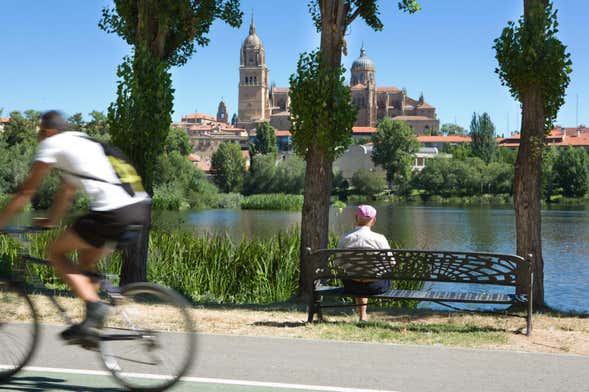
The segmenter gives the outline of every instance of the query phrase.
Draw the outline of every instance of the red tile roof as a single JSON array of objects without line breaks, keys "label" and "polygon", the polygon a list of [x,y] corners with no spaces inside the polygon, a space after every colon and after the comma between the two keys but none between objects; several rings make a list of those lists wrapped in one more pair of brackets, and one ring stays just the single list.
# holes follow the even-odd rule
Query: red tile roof
[{"label": "red tile roof", "polygon": [[353,134],[372,134],[377,132],[377,128],[373,127],[356,126],[354,127],[353,128]]},{"label": "red tile roof", "polygon": [[10,122],[10,118],[8,117],[0,117],[0,123],[6,123]]},{"label": "red tile roof", "polygon": [[[557,127],[552,130],[549,135],[545,136],[545,143],[549,146],[559,146],[564,147],[568,146],[589,147],[589,129],[583,128],[563,128]],[[502,146],[507,147],[518,147],[520,142],[521,135],[517,133],[502,139],[503,140],[497,142]]]},{"label": "red tile roof", "polygon": [[286,93],[290,91],[290,89],[288,88],[277,87],[273,87],[272,90],[272,92],[282,93]]},{"label": "red tile roof", "polygon": [[366,87],[365,85],[361,83],[358,83],[350,88],[353,90],[358,89],[365,89]]}]

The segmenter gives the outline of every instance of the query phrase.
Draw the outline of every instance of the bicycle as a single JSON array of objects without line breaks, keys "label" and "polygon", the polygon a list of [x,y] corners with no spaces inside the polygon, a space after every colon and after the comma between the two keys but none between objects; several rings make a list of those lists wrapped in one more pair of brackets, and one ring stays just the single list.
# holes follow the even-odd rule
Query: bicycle
[{"label": "bicycle", "polygon": [[[94,283],[100,284],[102,297],[112,306],[104,326],[96,341],[81,343],[81,348],[98,351],[102,362],[120,384],[132,391],[156,392],[166,389],[178,382],[192,363],[196,346],[196,338],[191,317],[187,310],[189,303],[173,290],[151,283],[135,283],[116,288],[110,277],[103,274],[88,272]],[[19,243],[15,266],[12,273],[0,274],[0,347],[0,384],[15,375],[31,360],[39,341],[40,320],[31,295],[40,295],[49,299],[66,324],[73,325],[73,321],[66,310],[56,299],[55,290],[50,290],[30,268],[31,264],[48,265],[47,261],[30,255],[25,249],[31,234],[39,233],[42,229],[31,227],[11,227],[0,232],[16,239]],[[133,240],[132,232],[138,232],[139,228],[131,228],[118,242],[119,247]],[[160,324],[164,322],[173,324],[175,332],[163,332]],[[29,276],[37,281],[32,284],[25,278]],[[0,259],[0,272],[3,263]]]}]

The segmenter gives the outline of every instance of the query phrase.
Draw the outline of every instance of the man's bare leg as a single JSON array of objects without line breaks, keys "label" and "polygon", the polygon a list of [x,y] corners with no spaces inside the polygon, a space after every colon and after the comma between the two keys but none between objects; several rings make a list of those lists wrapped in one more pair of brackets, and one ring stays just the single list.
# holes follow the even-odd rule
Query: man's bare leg
[{"label": "man's bare leg", "polygon": [[368,298],[366,297],[356,297],[355,300],[356,300],[357,308],[359,313],[359,317],[360,321],[367,321],[367,308]]},{"label": "man's bare leg", "polygon": [[[80,270],[84,272],[96,272],[96,263],[103,258],[107,257],[113,252],[112,248],[105,247],[101,248],[96,248],[92,247],[91,249],[84,249],[78,251],[78,258]],[[91,279],[90,279],[95,290],[98,291],[100,283]]]},{"label": "man's bare leg", "polygon": [[80,268],[72,264],[67,255],[76,250],[81,254],[86,253],[90,253],[96,249],[81,238],[73,231],[73,230],[69,229],[64,232],[48,247],[47,252],[48,260],[55,269],[57,273],[70,287],[74,293],[82,299],[88,302],[95,302],[100,300],[95,288],[90,278],[82,274]]},{"label": "man's bare leg", "polygon": [[73,265],[68,258],[67,255],[77,249],[82,257],[83,268],[94,265],[97,260],[104,255],[105,251],[102,249],[98,249],[89,244],[81,238],[72,230],[68,229],[58,237],[56,241],[50,245],[47,251],[49,261],[54,267],[59,276],[71,287],[72,291],[85,301],[86,309],[86,317],[82,323],[74,325],[65,330],[61,333],[61,337],[67,341],[78,343],[87,344],[87,339],[90,334],[94,334],[96,329],[101,329],[108,311],[108,305],[101,302],[97,292],[96,285],[92,283],[91,278],[81,273],[80,267]]}]

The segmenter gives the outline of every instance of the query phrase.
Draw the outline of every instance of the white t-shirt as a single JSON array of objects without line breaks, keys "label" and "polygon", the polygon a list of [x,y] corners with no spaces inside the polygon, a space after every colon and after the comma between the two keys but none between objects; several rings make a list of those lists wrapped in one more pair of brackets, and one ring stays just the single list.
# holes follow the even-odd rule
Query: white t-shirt
[{"label": "white t-shirt", "polygon": [[373,232],[368,226],[357,226],[354,230],[349,233],[343,235],[340,239],[337,248],[349,248],[372,249],[390,249],[389,243],[384,235]]},{"label": "white t-shirt", "polygon": [[120,182],[101,145],[87,138],[85,134],[78,132],[63,132],[45,139],[39,144],[35,160],[46,163],[58,169],[103,180],[108,182],[86,179],[64,173],[62,173],[64,180],[82,190],[87,194],[90,199],[92,211],[110,211],[148,199],[147,192],[138,192],[132,197],[120,186]]}]

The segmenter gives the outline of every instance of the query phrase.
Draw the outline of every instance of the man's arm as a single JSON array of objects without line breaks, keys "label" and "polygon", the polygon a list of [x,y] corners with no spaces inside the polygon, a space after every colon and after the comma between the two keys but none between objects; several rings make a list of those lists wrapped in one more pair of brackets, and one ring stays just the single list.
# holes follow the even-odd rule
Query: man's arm
[{"label": "man's arm", "polygon": [[7,222],[14,214],[18,212],[28,203],[39,187],[43,179],[51,169],[50,165],[43,162],[37,161],[34,162],[31,170],[27,178],[20,187],[18,192],[10,201],[4,210],[0,214],[0,228],[4,227]]},{"label": "man's arm", "polygon": [[49,212],[45,225],[49,226],[57,224],[71,204],[72,200],[75,195],[77,188],[66,181],[62,179],[62,182],[55,195],[54,200]]}]

